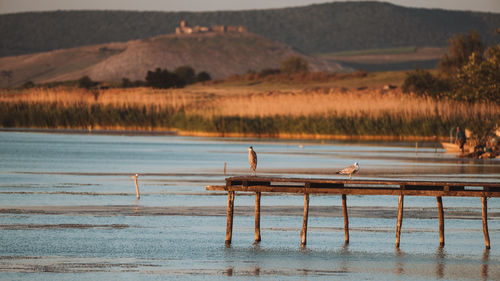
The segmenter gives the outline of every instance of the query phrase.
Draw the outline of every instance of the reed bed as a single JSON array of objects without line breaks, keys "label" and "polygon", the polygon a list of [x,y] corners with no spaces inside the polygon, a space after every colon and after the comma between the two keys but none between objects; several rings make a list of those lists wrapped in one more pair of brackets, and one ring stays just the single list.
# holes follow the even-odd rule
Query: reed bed
[{"label": "reed bed", "polygon": [[97,90],[89,91],[81,89],[55,88],[57,89],[34,89],[17,92],[0,92],[0,126],[7,127],[67,128],[91,129],[176,130],[219,133],[225,135],[233,133],[242,135],[277,136],[295,134],[306,135],[393,136],[447,136],[450,128],[459,125],[468,127],[487,121],[500,120],[500,106],[492,103],[463,103],[447,100],[436,100],[403,94],[397,90],[348,90],[325,88],[283,91],[271,91],[256,93],[241,91],[235,94],[217,94],[209,88],[194,91],[189,89],[161,90],[146,88]]}]

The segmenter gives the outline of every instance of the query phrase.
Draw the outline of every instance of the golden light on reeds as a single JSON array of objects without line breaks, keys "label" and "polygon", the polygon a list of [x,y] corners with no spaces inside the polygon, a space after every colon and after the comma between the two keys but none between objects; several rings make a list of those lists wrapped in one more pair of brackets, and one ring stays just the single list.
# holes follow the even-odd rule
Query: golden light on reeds
[{"label": "golden light on reeds", "polygon": [[437,100],[404,94],[397,90],[384,92],[379,90],[351,91],[328,89],[322,89],[287,91],[273,91],[258,93],[216,94],[204,92],[193,92],[186,90],[160,90],[145,88],[99,90],[97,100],[94,92],[81,89],[56,88],[54,89],[34,89],[14,94],[8,94],[4,93],[0,95],[0,102],[13,103],[48,103],[64,107],[74,105],[91,105],[112,106],[120,108],[129,108],[144,107],[157,111],[169,110],[178,111],[182,109],[185,113],[201,115],[205,117],[221,116],[262,117],[279,115],[286,116],[340,116],[359,117],[363,116],[375,118],[388,114],[409,118],[433,116],[445,119],[452,118],[458,115],[469,115],[491,116],[500,114],[500,106],[492,103],[464,103],[447,100]]}]

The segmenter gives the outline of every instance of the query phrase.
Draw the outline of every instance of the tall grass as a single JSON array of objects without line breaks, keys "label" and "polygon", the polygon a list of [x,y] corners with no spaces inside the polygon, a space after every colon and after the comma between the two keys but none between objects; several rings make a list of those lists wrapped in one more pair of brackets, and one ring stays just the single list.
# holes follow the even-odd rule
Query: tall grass
[{"label": "tall grass", "polygon": [[147,88],[102,90],[93,92],[79,89],[56,88],[58,89],[36,89],[20,92],[0,92],[0,126],[5,127],[67,128],[90,129],[176,130],[219,133],[224,135],[235,133],[244,135],[269,136],[300,135],[389,136],[398,137],[421,136],[447,136],[451,128],[457,125],[472,127],[479,122],[500,120],[500,107],[494,104],[482,103],[470,104],[443,100],[439,101],[406,95],[396,91],[354,91],[324,88],[316,88],[292,91],[273,91],[257,93],[218,94],[208,91],[172,90],[156,90]]}]

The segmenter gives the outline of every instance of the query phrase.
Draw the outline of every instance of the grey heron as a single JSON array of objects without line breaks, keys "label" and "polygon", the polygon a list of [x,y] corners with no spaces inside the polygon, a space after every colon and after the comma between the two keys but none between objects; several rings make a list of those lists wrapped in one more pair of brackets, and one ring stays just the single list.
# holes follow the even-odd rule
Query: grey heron
[{"label": "grey heron", "polygon": [[253,169],[254,174],[256,175],[257,159],[257,155],[255,151],[254,151],[252,146],[251,145],[248,149],[249,153],[248,156],[250,167],[251,167],[249,175],[250,174],[251,175]]}]

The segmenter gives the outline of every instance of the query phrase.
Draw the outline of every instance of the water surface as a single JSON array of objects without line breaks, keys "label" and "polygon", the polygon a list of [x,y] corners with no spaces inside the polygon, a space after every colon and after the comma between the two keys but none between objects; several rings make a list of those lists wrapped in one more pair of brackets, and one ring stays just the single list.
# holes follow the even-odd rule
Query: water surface
[{"label": "water surface", "polygon": [[[480,215],[480,198],[443,198],[446,214],[459,214],[446,220],[446,247],[439,248],[437,213],[431,215],[437,201],[431,197],[405,197],[406,210],[400,250],[394,249],[397,199],[391,196],[348,196],[348,204],[352,211],[350,245],[344,245],[343,217],[338,208],[341,203],[339,196],[311,196],[311,205],[324,211],[333,206],[332,212],[310,213],[307,249],[300,246],[302,196],[286,195],[263,196],[262,228],[262,243],[253,246],[253,197],[245,194],[237,195],[232,247],[224,248],[226,195],[222,193],[205,191],[205,185],[223,184],[226,176],[248,174],[247,146],[252,145],[259,155],[258,174],[300,177],[341,178],[335,171],[357,161],[362,168],[355,178],[374,179],[456,180],[500,182],[500,168],[498,160],[477,160],[461,159],[446,153],[434,143],[354,142],[289,141],[181,137],[173,136],[137,136],[0,132],[0,279],[17,280],[77,279],[81,280],[192,279],[255,278],[265,279],[310,280],[338,279],[346,280],[496,280],[500,274],[500,253],[497,246],[500,241],[500,203],[496,197],[489,200],[489,224],[492,249],[485,252]],[[136,200],[134,182],[131,176],[139,172],[140,200]],[[370,215],[370,208],[384,209],[384,216]],[[224,162],[227,166],[227,175],[223,174]]]}]

